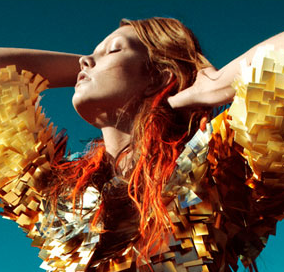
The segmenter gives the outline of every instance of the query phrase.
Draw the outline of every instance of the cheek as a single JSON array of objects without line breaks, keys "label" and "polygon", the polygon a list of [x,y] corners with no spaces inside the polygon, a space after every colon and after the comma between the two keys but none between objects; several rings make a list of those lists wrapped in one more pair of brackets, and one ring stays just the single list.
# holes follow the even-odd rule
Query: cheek
[{"label": "cheek", "polygon": [[136,62],[130,61],[117,64],[105,70],[98,72],[96,76],[96,88],[98,92],[97,95],[101,94],[104,98],[116,98],[117,100],[113,101],[113,103],[117,102],[121,103],[135,95],[140,97],[148,85],[148,77],[145,76],[145,73],[142,69],[142,64]]},{"label": "cheek", "polygon": [[150,82],[150,77],[146,74],[145,67],[144,63],[131,59],[132,60],[128,62],[121,65],[120,69],[117,73],[120,83],[123,88],[126,88],[128,93],[131,93],[128,95],[142,95],[149,84]]},{"label": "cheek", "polygon": [[126,103],[133,97],[137,98],[142,97],[145,90],[149,84],[149,77],[146,75],[143,62],[136,58],[132,57],[131,58],[119,59],[115,61],[109,62],[108,61],[97,63],[97,66],[93,68],[92,73],[89,73],[91,80],[83,83],[78,86],[73,97],[73,104],[76,110],[87,108],[93,108],[109,109],[111,104],[112,108],[122,107]]}]

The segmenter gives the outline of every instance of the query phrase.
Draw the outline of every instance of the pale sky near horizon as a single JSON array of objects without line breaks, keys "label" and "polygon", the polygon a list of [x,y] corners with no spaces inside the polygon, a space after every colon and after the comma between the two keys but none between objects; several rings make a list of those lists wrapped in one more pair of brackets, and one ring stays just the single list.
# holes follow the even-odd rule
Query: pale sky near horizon
[{"label": "pale sky near horizon", "polygon": [[[16,0],[6,1],[0,0],[0,47],[10,47],[33,48],[83,54],[90,54],[96,45],[110,33],[118,27],[120,19],[125,18],[135,19],[156,16],[177,18],[190,27],[199,39],[205,55],[216,67],[220,68],[256,44],[271,36],[283,31],[284,27],[283,21],[284,1],[270,0],[178,0],[151,0],[138,1],[82,0],[78,1],[68,0],[52,1],[36,0]],[[86,142],[93,137],[100,135],[99,131],[80,119],[72,107],[71,100],[74,89],[70,88],[47,90],[43,99],[43,104],[46,113],[59,128],[66,128],[69,136],[69,147],[72,152],[82,151]],[[18,227],[15,223],[6,220],[0,219],[0,272],[38,272],[45,271],[39,268],[41,261],[37,256],[38,250],[30,247],[31,242]],[[260,272],[284,271],[282,263],[282,251],[284,239],[284,222],[277,226],[277,236],[269,239],[267,247],[258,260]],[[240,267],[239,271],[244,271],[244,268]]]}]

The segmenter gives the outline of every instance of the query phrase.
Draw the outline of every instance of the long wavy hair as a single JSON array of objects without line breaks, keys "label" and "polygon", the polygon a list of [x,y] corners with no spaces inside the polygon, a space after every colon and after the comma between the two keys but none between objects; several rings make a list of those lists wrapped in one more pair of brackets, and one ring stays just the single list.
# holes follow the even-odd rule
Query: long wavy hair
[{"label": "long wavy hair", "polygon": [[[131,25],[134,29],[138,37],[148,50],[147,68],[150,73],[152,95],[145,97],[138,110],[132,128],[130,145],[113,161],[107,156],[103,142],[95,141],[89,151],[81,158],[72,162],[56,163],[53,168],[55,175],[49,185],[49,195],[53,202],[54,209],[56,209],[56,201],[59,195],[65,195],[73,199],[74,207],[76,202],[82,195],[87,186],[94,185],[101,191],[104,183],[108,182],[113,176],[117,175],[127,183],[126,190],[130,199],[138,211],[140,220],[139,227],[140,257],[146,258],[159,250],[170,231],[171,221],[162,195],[164,187],[175,169],[176,161],[188,137],[187,133],[188,121],[181,112],[172,110],[167,102],[168,96],[173,95],[190,86],[194,83],[198,70],[211,65],[202,54],[199,44],[193,33],[178,20],[170,18],[154,18],[141,20],[122,20],[120,26]],[[125,154],[132,154],[132,164],[129,171],[123,175],[119,169],[119,163]],[[196,117],[196,121],[192,123],[191,131],[195,131],[200,126],[198,122],[202,113],[192,110],[191,114]],[[103,204],[93,219],[93,226],[95,226],[107,209]],[[173,76],[165,82],[165,75],[168,71]]]}]

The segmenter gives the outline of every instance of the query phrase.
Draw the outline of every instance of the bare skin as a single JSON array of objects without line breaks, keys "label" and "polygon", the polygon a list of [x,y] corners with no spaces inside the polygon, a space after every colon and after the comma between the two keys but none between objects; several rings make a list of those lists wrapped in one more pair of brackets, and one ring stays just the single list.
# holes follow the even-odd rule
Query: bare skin
[{"label": "bare skin", "polygon": [[[138,38],[132,26],[124,26],[119,28],[111,34],[101,43],[97,47],[91,55],[80,58],[81,71],[78,76],[78,81],[75,88],[75,93],[73,97],[73,105],[81,117],[92,125],[101,129],[106,147],[107,152],[114,157],[130,142],[130,133],[133,121],[136,114],[137,107],[130,107],[125,108],[125,105],[134,98],[136,106],[143,102],[144,93],[150,83],[146,68],[147,50]],[[124,118],[120,123],[119,118]]]},{"label": "bare skin", "polygon": [[[131,123],[135,115],[135,110],[129,107],[124,115],[127,117],[127,122],[117,122],[121,115],[124,105],[134,97],[138,98],[143,96],[144,89],[147,89],[148,81],[148,77],[145,71],[145,62],[147,55],[147,51],[137,37],[132,27],[126,26],[117,30],[106,38],[103,42],[99,44],[94,52],[88,56],[83,56],[74,54],[28,49],[6,48],[0,48],[0,58],[1,68],[15,63],[19,72],[24,69],[40,74],[49,80],[50,83],[49,88],[75,86],[75,93],[73,99],[74,106],[83,119],[95,126],[102,129],[104,139],[107,151],[114,157],[129,143]],[[89,77],[94,79],[88,82]]]},{"label": "bare skin", "polygon": [[[74,106],[80,115],[88,122],[102,129],[104,139],[107,151],[114,157],[130,142],[130,129],[136,112],[132,109],[127,109],[127,122],[117,122],[124,104],[134,97],[142,101],[143,95],[150,83],[143,65],[146,57],[146,52],[131,26],[124,26],[111,34],[101,43],[91,55],[82,57],[78,55],[64,53],[27,49],[0,48],[0,62],[2,67],[16,63],[18,70],[25,69],[40,74],[49,79],[51,88],[56,87],[74,86],[80,69],[78,61],[80,57],[81,72],[79,74],[73,101]],[[218,71],[213,68],[207,68],[199,71],[196,81],[193,86],[168,99],[169,104],[174,108],[185,108],[195,106],[212,106],[221,105],[231,101],[234,96],[234,91],[230,86],[239,71],[239,61],[244,58],[250,63],[258,45],[273,44],[276,49],[284,47],[284,32],[269,39],[254,47]]]},{"label": "bare skin", "polygon": [[80,71],[79,60],[81,55],[74,54],[40,50],[30,49],[8,48],[0,48],[0,63],[1,67],[5,67],[8,65],[16,64],[18,71],[27,70],[32,72],[37,73],[48,79],[50,83],[49,87],[52,88],[61,87],[74,86],[76,82],[78,72]]},{"label": "bare skin", "polygon": [[235,92],[231,85],[234,79],[240,72],[240,67],[239,63],[241,59],[246,59],[248,64],[250,64],[255,53],[258,47],[267,44],[273,44],[275,49],[284,48],[284,32],[272,37],[265,41],[255,46],[245,53],[228,64],[218,71],[211,67],[204,69],[200,70],[195,81],[194,85],[186,89],[174,96],[168,98],[168,101],[172,108],[179,108],[195,106],[212,106],[210,107],[221,105],[232,102]]}]

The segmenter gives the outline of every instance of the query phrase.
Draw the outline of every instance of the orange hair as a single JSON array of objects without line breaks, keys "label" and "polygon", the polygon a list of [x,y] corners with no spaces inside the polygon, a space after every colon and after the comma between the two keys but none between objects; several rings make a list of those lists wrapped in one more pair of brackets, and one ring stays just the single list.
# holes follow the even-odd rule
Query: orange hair
[{"label": "orange hair", "polygon": [[[148,19],[132,21],[123,19],[120,26],[131,25],[135,30],[138,37],[148,50],[147,68],[151,76],[151,86],[153,95],[146,97],[137,112],[131,134],[131,142],[127,150],[121,153],[119,159],[128,152],[132,152],[133,167],[128,175],[121,178],[128,181],[128,194],[135,204],[140,214],[140,258],[146,258],[160,249],[170,230],[171,221],[166,209],[162,195],[163,189],[173,172],[176,164],[176,160],[182,150],[186,140],[187,128],[187,120],[177,111],[172,110],[167,102],[167,97],[176,93],[192,85],[199,69],[210,66],[210,64],[202,54],[199,44],[193,33],[178,20],[169,18],[152,18]],[[110,170],[105,177],[103,169],[107,169],[106,165],[109,164],[104,153],[103,143],[94,145],[86,155],[77,161],[56,166],[54,170],[66,172],[59,186],[53,183],[53,195],[57,195],[63,192],[71,192],[61,188],[73,188],[72,196],[74,201],[83,192],[85,187],[90,183],[90,177],[98,172],[96,184],[98,188],[102,188],[103,180],[107,182],[114,173]],[[165,81],[165,71],[169,71],[173,76]],[[93,225],[101,218],[98,213],[94,216]],[[192,122],[192,132],[198,128],[198,124]],[[105,212],[105,208],[101,208],[100,213]],[[201,116],[201,114],[194,114],[194,116]]]},{"label": "orange hair", "polygon": [[[120,26],[129,25],[133,26],[140,40],[147,48],[149,57],[148,66],[152,75],[152,86],[156,91],[154,96],[146,98],[134,122],[131,145],[135,166],[129,178],[128,192],[130,197],[135,203],[140,213],[140,232],[142,237],[141,241],[140,256],[147,260],[148,256],[158,251],[168,236],[171,221],[163,201],[162,192],[176,165],[176,161],[185,143],[187,130],[187,121],[169,107],[166,98],[190,86],[194,83],[198,70],[211,65],[202,54],[199,44],[193,33],[178,20],[169,18],[152,18],[148,19],[132,21],[123,19]],[[172,79],[168,85],[165,84],[164,71],[170,71],[173,75]],[[198,124],[193,123],[192,132],[198,128]],[[194,115],[200,118],[203,114],[198,112]],[[148,222],[151,217],[151,223]]]},{"label": "orange hair", "polygon": [[[39,185],[51,203],[52,212],[56,213],[57,201],[60,196],[69,199],[73,202],[73,208],[75,208],[76,204],[80,197],[82,197],[85,189],[92,183],[100,192],[106,179],[110,179],[113,171],[106,166],[106,157],[104,144],[102,140],[95,140],[89,144],[89,150],[81,157],[72,161],[68,161],[59,156],[52,163],[52,172],[44,175],[42,179],[42,184]],[[93,182],[94,178],[97,182]]]}]

